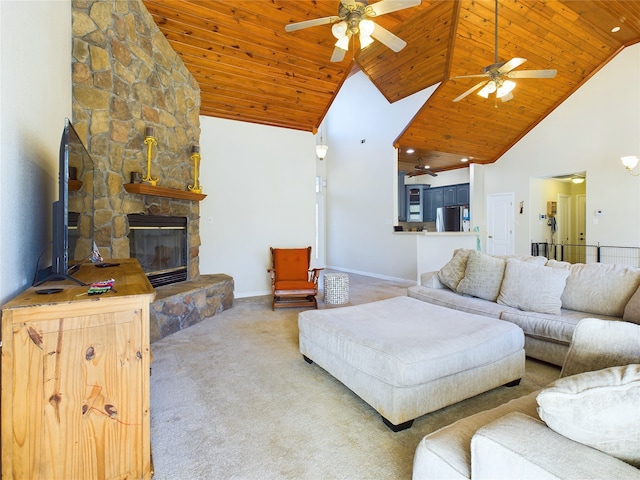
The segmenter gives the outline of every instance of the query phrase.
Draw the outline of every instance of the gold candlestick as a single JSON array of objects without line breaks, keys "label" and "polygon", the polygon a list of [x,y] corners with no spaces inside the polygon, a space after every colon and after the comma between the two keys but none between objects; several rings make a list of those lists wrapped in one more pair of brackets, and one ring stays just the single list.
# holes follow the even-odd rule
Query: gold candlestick
[{"label": "gold candlestick", "polygon": [[156,186],[158,182],[158,178],[151,178],[151,161],[152,149],[153,145],[157,146],[157,142],[153,135],[154,132],[153,127],[146,127],[146,136],[144,142],[145,145],[147,145],[147,172],[146,176],[141,180],[148,183],[149,183],[153,186]]},{"label": "gold candlestick", "polygon": [[192,152],[190,158],[194,163],[194,185],[188,185],[188,190],[194,193],[202,193],[202,189],[199,183],[199,166],[201,158],[200,153],[199,155],[200,147],[197,145],[192,145]]}]

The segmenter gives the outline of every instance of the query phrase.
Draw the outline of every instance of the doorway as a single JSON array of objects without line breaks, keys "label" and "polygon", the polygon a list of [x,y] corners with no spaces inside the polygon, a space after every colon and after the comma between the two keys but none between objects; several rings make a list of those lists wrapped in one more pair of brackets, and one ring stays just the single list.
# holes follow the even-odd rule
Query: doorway
[{"label": "doorway", "polygon": [[491,194],[487,196],[487,234],[486,245],[487,253],[491,255],[509,255],[514,253],[514,193]]},{"label": "doorway", "polygon": [[[549,248],[546,254],[551,259],[562,260],[572,263],[585,263],[586,257],[587,228],[586,221],[586,172],[575,173],[543,177],[532,177],[530,181],[530,202],[532,206],[530,220],[530,234],[532,243],[548,244]],[[552,208],[548,206],[554,204]]]}]

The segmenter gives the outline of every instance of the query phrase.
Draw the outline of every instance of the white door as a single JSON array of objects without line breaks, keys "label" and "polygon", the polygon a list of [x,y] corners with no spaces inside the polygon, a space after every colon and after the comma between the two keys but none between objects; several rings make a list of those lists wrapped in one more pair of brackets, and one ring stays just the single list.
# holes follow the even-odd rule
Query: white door
[{"label": "white door", "polygon": [[487,230],[486,249],[488,254],[497,255],[508,255],[514,253],[514,193],[504,193],[502,194],[493,194],[487,196]]},{"label": "white door", "polygon": [[577,197],[576,228],[578,236],[577,242],[579,246],[579,252],[580,252],[576,261],[580,263],[586,263],[586,195],[578,195]]},{"label": "white door", "polygon": [[557,201],[556,230],[555,243],[561,245],[560,247],[555,247],[562,249],[562,256],[555,255],[557,260],[563,260],[571,263],[575,262],[573,258],[575,249],[572,245],[573,243],[572,220],[570,196],[561,194],[558,194]]}]

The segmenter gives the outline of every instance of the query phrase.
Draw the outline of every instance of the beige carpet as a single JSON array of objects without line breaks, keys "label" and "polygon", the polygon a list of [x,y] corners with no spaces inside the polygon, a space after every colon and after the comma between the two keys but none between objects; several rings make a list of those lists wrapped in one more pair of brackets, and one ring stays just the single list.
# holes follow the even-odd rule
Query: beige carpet
[{"label": "beige carpet", "polygon": [[[270,297],[236,299],[232,308],[191,327],[164,338],[152,345],[154,358],[151,381],[151,436],[156,480],[207,479],[410,479],[415,447],[424,435],[467,415],[492,407],[540,388],[559,376],[559,368],[527,359],[527,373],[520,385],[512,388],[502,387],[417,419],[411,429],[395,434],[382,424],[380,415],[317,365],[304,362],[298,350],[297,308],[272,311]],[[407,285],[350,274],[350,304],[358,304],[406,294]]]}]

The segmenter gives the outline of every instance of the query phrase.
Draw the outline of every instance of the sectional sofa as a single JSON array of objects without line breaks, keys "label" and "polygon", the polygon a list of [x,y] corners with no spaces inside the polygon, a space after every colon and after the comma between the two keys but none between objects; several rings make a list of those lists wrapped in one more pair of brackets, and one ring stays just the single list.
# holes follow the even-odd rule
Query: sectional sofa
[{"label": "sectional sofa", "polygon": [[577,327],[559,379],[543,389],[494,408],[460,420],[424,437],[417,447],[413,467],[413,480],[478,479],[598,479],[640,479],[640,331],[640,325],[625,322],[591,319],[583,319]]},{"label": "sectional sofa", "polygon": [[436,272],[428,272],[421,275],[421,284],[409,287],[408,295],[419,300],[453,309],[509,321],[521,327],[525,334],[525,351],[528,356],[561,366],[568,350],[576,326],[581,319],[592,317],[608,320],[640,323],[640,268],[618,265],[596,263],[590,264],[573,264],[531,256],[494,256],[468,249],[459,249],[445,266]]}]

